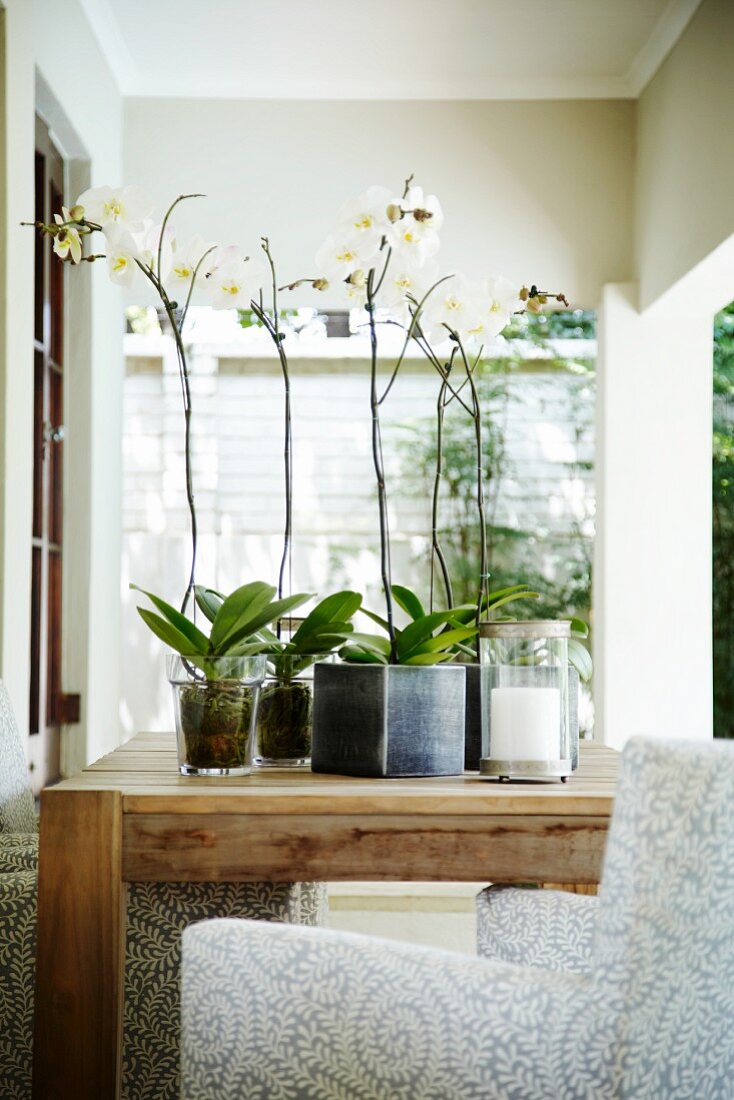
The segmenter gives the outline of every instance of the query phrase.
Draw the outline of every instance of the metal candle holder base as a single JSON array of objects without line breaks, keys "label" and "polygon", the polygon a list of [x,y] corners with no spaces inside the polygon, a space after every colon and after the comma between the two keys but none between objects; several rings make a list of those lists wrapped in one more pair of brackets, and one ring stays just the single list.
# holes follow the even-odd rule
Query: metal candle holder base
[{"label": "metal candle holder base", "polygon": [[488,777],[510,780],[559,779],[563,782],[572,774],[572,761],[568,759],[561,759],[549,761],[525,760],[498,760],[491,758],[480,758],[480,775]]}]

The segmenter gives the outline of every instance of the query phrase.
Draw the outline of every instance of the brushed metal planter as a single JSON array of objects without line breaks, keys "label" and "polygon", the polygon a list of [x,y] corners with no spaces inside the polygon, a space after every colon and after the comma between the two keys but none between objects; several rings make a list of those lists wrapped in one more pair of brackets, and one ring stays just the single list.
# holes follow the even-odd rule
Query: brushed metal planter
[{"label": "brushed metal planter", "polygon": [[[481,692],[481,666],[477,664],[468,664],[464,666],[466,671],[465,734],[465,769],[470,770],[479,770],[482,753],[481,720],[482,711]],[[572,753],[572,769],[576,769],[578,765],[579,747],[579,718],[578,714],[580,677],[575,668],[569,666],[569,713]],[[528,685],[543,674],[543,669],[527,669]]]},{"label": "brushed metal planter", "polygon": [[316,772],[369,777],[408,777],[454,775],[461,774],[464,768],[465,680],[464,667],[459,665],[415,666],[353,665],[346,664],[315,664],[312,758],[312,770]]}]

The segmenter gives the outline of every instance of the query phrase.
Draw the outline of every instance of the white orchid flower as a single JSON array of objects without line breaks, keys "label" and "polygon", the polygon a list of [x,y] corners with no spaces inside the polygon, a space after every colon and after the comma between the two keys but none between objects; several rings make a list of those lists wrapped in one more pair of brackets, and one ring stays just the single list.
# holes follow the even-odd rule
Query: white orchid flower
[{"label": "white orchid flower", "polygon": [[114,188],[104,186],[90,189],[80,195],[75,205],[83,207],[85,219],[102,227],[113,225],[132,231],[140,231],[153,209],[153,203],[140,188],[133,186]]},{"label": "white orchid flower", "polygon": [[106,251],[108,274],[112,282],[125,287],[130,285],[137,271],[137,261],[140,257],[139,245],[134,236],[128,231],[113,225],[105,229],[105,237],[107,241]]},{"label": "white orchid flower", "polygon": [[251,299],[256,296],[264,281],[264,269],[261,264],[240,258],[220,265],[210,273],[206,281],[206,288],[210,296],[210,304],[215,309],[223,309],[236,308],[245,309],[249,307]]},{"label": "white orchid flower", "polygon": [[436,281],[438,266],[435,261],[430,260],[417,270],[391,262],[389,266],[377,297],[378,305],[387,309],[403,324],[409,321],[409,310],[408,295],[419,304]]},{"label": "white orchid flower", "polygon": [[435,289],[424,308],[422,326],[432,344],[440,344],[449,337],[449,330],[456,333],[463,341],[473,341],[481,337],[483,321],[483,309],[486,313],[486,302],[483,284],[479,281],[467,279],[464,275],[458,274],[453,278],[448,280]]},{"label": "white orchid flower", "polygon": [[423,188],[419,186],[411,186],[404,199],[394,199],[393,203],[398,204],[401,210],[405,211],[404,220],[415,221],[437,233],[443,225],[443,212],[438,198],[434,195],[424,196]]},{"label": "white orchid flower", "polygon": [[347,240],[342,236],[330,236],[316,255],[315,263],[319,274],[324,276],[331,282],[337,283],[346,281],[354,273],[358,271],[369,271],[375,254],[371,247],[365,250],[360,248],[358,244]]},{"label": "white orchid flower", "polygon": [[513,314],[523,308],[523,304],[520,298],[520,288],[509,280],[501,276],[492,276],[482,282],[484,304],[481,315],[479,329],[474,335],[484,341],[488,341],[495,338],[505,328]]},{"label": "white orchid flower", "polygon": [[438,234],[428,223],[417,221],[411,216],[407,216],[391,225],[386,235],[393,252],[393,262],[399,267],[406,267],[413,270],[419,269],[432,257],[437,253],[440,245]]},{"label": "white orchid flower", "polygon": [[139,252],[139,259],[157,275],[161,280],[165,281],[171,268],[175,238],[175,233],[171,226],[167,224],[163,237],[163,242],[161,250],[161,271],[157,271],[159,247],[161,241],[162,225],[155,225],[151,220],[146,220],[140,232],[134,234]]},{"label": "white orchid flower", "polygon": [[166,286],[175,298],[182,293],[187,293],[198,264],[207,251],[207,246],[200,235],[196,235],[182,247],[176,245],[173,249],[168,273],[166,277]]},{"label": "white orchid flower", "polygon": [[387,211],[391,198],[391,192],[385,187],[373,186],[361,195],[344,203],[338,214],[336,236],[356,246],[363,259],[371,259],[379,250],[380,244],[390,224]]},{"label": "white orchid flower", "polygon": [[209,277],[219,268],[242,262],[252,262],[246,260],[238,246],[234,245],[218,245],[206,260],[206,273]]},{"label": "white orchid flower", "polygon": [[[82,257],[82,243],[80,233],[75,226],[67,224],[53,239],[53,251],[63,260],[70,258],[72,262],[76,264],[80,262]],[[68,208],[62,207],[62,215],[54,214],[54,220],[57,225],[63,225],[74,220]]]}]

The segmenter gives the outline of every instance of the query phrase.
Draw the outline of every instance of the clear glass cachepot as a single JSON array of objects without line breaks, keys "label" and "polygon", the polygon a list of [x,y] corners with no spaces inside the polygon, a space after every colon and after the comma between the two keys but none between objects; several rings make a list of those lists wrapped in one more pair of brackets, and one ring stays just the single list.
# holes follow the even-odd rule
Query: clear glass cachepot
[{"label": "clear glass cachepot", "polygon": [[572,757],[568,661],[569,621],[526,621],[522,622],[487,622],[480,625],[481,694],[482,706],[482,756],[479,769],[482,775],[511,779],[565,779],[572,771]]},{"label": "clear glass cachepot", "polygon": [[177,738],[179,770],[183,775],[216,776],[242,776],[251,773],[260,688],[266,672],[265,656],[203,658],[198,656],[191,658],[172,655],[167,658],[168,678],[172,688]]},{"label": "clear glass cachepot", "polygon": [[314,665],[317,661],[333,661],[333,654],[300,656],[284,654],[268,657],[268,671],[262,690],[258,709],[256,742],[257,748],[255,762],[258,767],[309,767],[311,760]]}]

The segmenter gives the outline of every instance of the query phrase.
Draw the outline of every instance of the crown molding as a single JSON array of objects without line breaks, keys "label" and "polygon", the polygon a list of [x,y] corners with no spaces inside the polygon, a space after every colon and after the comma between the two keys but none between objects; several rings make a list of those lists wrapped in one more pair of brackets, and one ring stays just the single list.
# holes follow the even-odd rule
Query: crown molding
[{"label": "crown molding", "polygon": [[127,98],[279,99],[377,101],[509,100],[634,99],[638,97],[684,31],[702,0],[669,0],[649,36],[624,74],[576,77],[493,77],[490,73],[478,79],[447,80],[435,73],[428,79],[401,80],[392,78],[380,79],[378,92],[373,79],[355,79],[345,88],[319,76],[309,81],[286,76],[263,81],[260,76],[249,85],[246,80],[199,79],[194,87],[185,75],[177,82],[139,70],[121,32],[110,0],[78,0],[122,95]]},{"label": "crown molding", "polygon": [[109,0],[78,0],[92,32],[111,71],[121,95],[135,94],[135,89],[140,80],[140,75],[132,55],[129,50],[122,33]]},{"label": "crown molding", "polygon": [[626,77],[629,94],[637,98],[655,74],[677,42],[700,5],[701,0],[669,0],[653,29],[652,33],[637,54],[629,68]]}]

